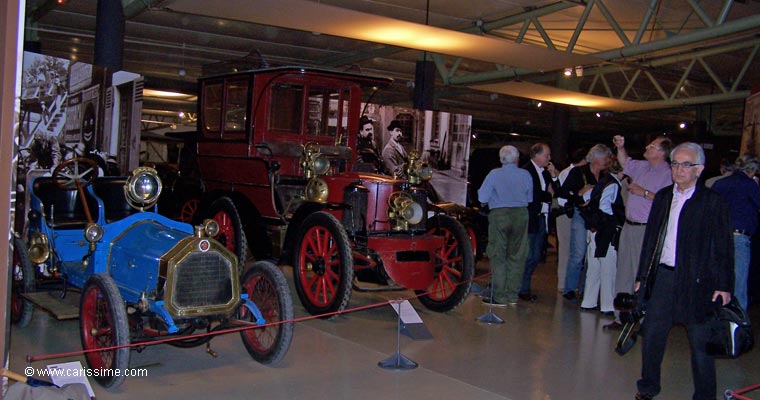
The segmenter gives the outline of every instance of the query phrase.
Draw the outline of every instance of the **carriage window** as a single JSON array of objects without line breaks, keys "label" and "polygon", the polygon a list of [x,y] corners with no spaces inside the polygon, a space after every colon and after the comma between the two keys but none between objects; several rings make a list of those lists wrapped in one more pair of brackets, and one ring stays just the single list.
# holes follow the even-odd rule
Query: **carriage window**
[{"label": "carriage window", "polygon": [[245,131],[247,111],[248,80],[228,81],[227,85],[225,119],[225,132]]},{"label": "carriage window", "polygon": [[270,130],[282,131],[292,133],[300,133],[301,124],[301,120],[303,116],[303,100],[304,90],[303,86],[284,83],[278,83],[273,86],[270,110],[269,127]]},{"label": "carriage window", "polygon": [[339,116],[339,105],[340,103],[339,92],[330,89],[314,87],[309,89],[309,108],[307,128],[307,134],[312,135],[322,135],[335,136],[337,132],[337,128],[340,124],[338,120]]},{"label": "carriage window", "polygon": [[221,82],[216,84],[206,85],[204,89],[203,102],[203,120],[205,131],[219,132],[221,127],[220,125],[221,121],[222,90],[223,88]]}]

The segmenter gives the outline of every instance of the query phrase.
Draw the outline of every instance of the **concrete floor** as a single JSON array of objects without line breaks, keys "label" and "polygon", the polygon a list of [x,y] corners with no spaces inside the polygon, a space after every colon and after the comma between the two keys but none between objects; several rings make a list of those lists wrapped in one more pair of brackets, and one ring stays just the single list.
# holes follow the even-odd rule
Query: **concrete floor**
[{"label": "concrete floor", "polygon": [[[507,323],[500,325],[481,324],[475,319],[488,311],[479,298],[472,293],[462,306],[449,313],[441,314],[428,311],[416,300],[412,302],[434,339],[416,340],[401,335],[401,354],[420,364],[415,370],[395,371],[378,368],[378,362],[395,355],[397,347],[397,316],[389,305],[343,315],[329,321],[313,320],[298,323],[289,353],[277,368],[259,365],[248,356],[237,334],[221,336],[212,341],[212,348],[219,353],[218,358],[209,357],[204,348],[181,349],[165,345],[152,346],[139,353],[132,351],[131,368],[148,368],[148,377],[128,378],[119,388],[107,390],[92,383],[98,399],[179,399],[214,398],[237,399],[461,399],[523,399],[540,400],[563,399],[633,399],[640,367],[639,343],[627,356],[620,357],[613,350],[617,335],[603,331],[601,326],[611,321],[595,313],[579,312],[578,306],[567,302],[557,292],[554,254],[550,251],[546,264],[539,265],[534,278],[534,292],[539,296],[536,303],[520,303],[517,307],[493,310]],[[57,321],[38,309],[31,324],[23,329],[12,328],[10,369],[21,373],[27,365],[25,356],[80,350],[77,320]],[[684,328],[675,328],[671,335],[663,366],[663,391],[657,399],[686,399],[691,397],[692,389],[687,339]],[[756,349],[736,360],[718,360],[719,399],[725,389],[738,389],[760,382],[760,350]],[[349,307],[369,305],[412,295],[410,291],[394,292],[354,293]],[[56,363],[84,359],[77,356],[31,363],[37,368]],[[305,312],[296,297],[295,316],[304,316]],[[478,273],[487,271],[487,260],[478,264]],[[752,311],[754,322],[759,321],[756,307]]]}]

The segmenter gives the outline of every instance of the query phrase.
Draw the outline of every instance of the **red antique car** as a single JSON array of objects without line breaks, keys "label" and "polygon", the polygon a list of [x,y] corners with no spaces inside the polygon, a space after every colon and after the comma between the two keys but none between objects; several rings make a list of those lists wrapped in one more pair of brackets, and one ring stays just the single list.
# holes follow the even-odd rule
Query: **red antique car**
[{"label": "red antique car", "polygon": [[240,258],[241,263],[251,256],[256,259],[279,258],[280,264],[292,264],[297,292],[306,310],[316,315],[341,311],[347,306],[353,288],[366,288],[365,282],[415,290],[423,304],[431,310],[448,311],[460,304],[468,295],[474,271],[473,249],[466,230],[456,219],[429,209],[424,182],[431,176],[426,164],[413,155],[405,167],[405,179],[355,171],[357,136],[363,96],[391,83],[390,79],[349,73],[297,67],[280,67],[202,78],[200,83],[197,153],[200,174],[205,191],[196,217],[213,217],[222,228],[217,238]]}]

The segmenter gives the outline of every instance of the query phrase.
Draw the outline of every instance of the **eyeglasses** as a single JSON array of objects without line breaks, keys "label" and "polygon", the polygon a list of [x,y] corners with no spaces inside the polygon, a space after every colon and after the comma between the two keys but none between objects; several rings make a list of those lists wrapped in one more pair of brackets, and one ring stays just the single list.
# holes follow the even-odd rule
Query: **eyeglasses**
[{"label": "eyeglasses", "polygon": [[651,143],[644,147],[648,149],[649,148],[653,148],[658,150],[662,150],[662,148],[652,143]]},{"label": "eyeglasses", "polygon": [[673,168],[683,167],[684,168],[690,168],[690,167],[702,165],[703,164],[696,163],[692,163],[688,161],[687,161],[680,163],[675,161],[671,161],[670,166]]}]

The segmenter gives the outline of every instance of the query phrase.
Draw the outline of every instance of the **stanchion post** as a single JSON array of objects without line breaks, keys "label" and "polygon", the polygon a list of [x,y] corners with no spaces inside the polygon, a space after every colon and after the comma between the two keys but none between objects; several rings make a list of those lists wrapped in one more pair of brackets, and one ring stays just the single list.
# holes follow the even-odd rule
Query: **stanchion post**
[{"label": "stanchion post", "polygon": [[[382,361],[378,362],[378,366],[384,369],[399,370],[409,370],[417,368],[418,364],[405,356],[400,351],[401,316],[401,313],[399,309],[397,320],[397,350],[394,355]],[[402,300],[397,300],[397,304],[400,306]]]},{"label": "stanchion post", "polygon": [[493,313],[493,301],[494,279],[494,274],[491,270],[491,279],[489,295],[489,307],[487,313],[475,319],[479,322],[490,324],[501,324],[505,323],[505,321]]}]

